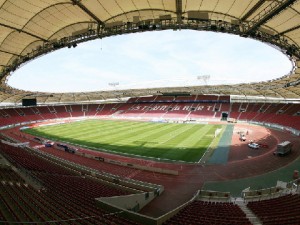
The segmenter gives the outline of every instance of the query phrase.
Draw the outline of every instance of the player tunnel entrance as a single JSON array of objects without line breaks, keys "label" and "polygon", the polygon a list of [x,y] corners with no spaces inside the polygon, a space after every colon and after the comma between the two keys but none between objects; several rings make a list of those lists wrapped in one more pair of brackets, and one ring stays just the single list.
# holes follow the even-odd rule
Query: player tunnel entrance
[{"label": "player tunnel entrance", "polygon": [[227,121],[228,116],[228,112],[222,112],[222,115],[221,120],[223,121]]}]

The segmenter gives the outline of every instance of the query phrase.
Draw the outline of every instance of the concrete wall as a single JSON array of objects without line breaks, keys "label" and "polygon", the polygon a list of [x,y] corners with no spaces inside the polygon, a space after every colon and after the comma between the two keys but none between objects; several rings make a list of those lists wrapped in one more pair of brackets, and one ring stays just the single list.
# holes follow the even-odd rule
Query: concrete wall
[{"label": "concrete wall", "polygon": [[[141,200],[140,198],[144,196],[128,196],[128,199],[126,199],[126,196],[124,198],[121,198],[123,196],[115,197],[115,199],[109,199],[105,198],[101,200],[101,198],[100,199],[96,199],[97,200],[97,203],[99,207],[105,209],[106,211],[112,212],[112,213],[118,213],[118,216],[120,216],[137,222],[143,224],[143,225],[157,225],[157,220],[155,218],[147,216],[137,213],[136,212],[129,210],[122,207],[118,206],[117,205],[125,205],[127,204],[127,206],[131,205],[132,206],[136,205],[137,204],[135,199],[138,199]],[[125,202],[128,200],[128,203]],[[114,204],[114,203],[117,203],[117,205]],[[117,203],[118,202],[120,201],[120,203]],[[121,199],[118,199],[118,198],[121,198]],[[130,198],[132,198],[131,200]]]},{"label": "concrete wall", "polygon": [[104,197],[96,199],[97,201],[101,201],[109,204],[112,205],[116,206],[120,208],[125,209],[132,211],[137,212],[139,211],[156,197],[155,193],[153,192],[143,192],[145,193],[133,194],[124,196]]}]

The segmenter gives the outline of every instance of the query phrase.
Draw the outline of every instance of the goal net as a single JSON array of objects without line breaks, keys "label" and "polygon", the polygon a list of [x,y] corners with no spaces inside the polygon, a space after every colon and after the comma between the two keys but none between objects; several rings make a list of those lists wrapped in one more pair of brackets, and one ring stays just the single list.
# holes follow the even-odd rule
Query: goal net
[{"label": "goal net", "polygon": [[214,138],[215,138],[220,134],[222,129],[220,128],[219,128],[215,130]]}]

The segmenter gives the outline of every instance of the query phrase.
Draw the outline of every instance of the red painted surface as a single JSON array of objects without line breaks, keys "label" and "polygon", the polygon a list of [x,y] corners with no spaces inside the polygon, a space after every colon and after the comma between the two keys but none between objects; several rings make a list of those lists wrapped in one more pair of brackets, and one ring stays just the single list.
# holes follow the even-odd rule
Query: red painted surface
[{"label": "red painted surface", "polygon": [[[171,210],[189,200],[197,190],[201,188],[206,181],[223,181],[254,176],[266,173],[277,169],[287,165],[300,156],[300,142],[299,137],[294,136],[289,133],[275,130],[268,129],[264,127],[245,124],[236,124],[232,138],[232,144],[227,165],[195,165],[175,163],[164,163],[155,161],[126,157],[107,153],[97,152],[85,149],[78,149],[80,151],[111,159],[125,162],[178,170],[180,175],[176,176],[144,171],[106,163],[60,151],[52,148],[40,148],[41,151],[45,151],[62,158],[103,171],[115,174],[124,177],[163,185],[165,189],[164,193],[153,201],[141,211],[142,213],[153,216],[159,216]],[[291,141],[294,145],[294,149],[291,154],[285,157],[277,157],[272,154],[275,149],[277,144],[286,140]],[[270,148],[251,149],[247,146],[249,139],[259,143],[267,144]],[[19,137],[19,132],[18,128],[2,131],[7,134],[22,141],[29,141]],[[247,142],[240,142],[237,132],[242,130],[248,133]],[[36,142],[30,142],[30,146],[37,146]]]}]

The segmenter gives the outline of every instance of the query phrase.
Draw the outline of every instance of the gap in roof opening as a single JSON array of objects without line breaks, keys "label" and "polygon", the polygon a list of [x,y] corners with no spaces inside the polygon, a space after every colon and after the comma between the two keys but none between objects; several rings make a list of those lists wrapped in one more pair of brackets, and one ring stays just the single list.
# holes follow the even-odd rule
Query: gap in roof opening
[{"label": "gap in roof opening", "polygon": [[[271,80],[287,74],[292,70],[292,64],[288,57],[276,49],[262,42],[233,35],[220,33],[187,30],[175,31],[169,30],[121,35],[87,42],[80,44],[75,48],[65,48],[51,53],[32,61],[19,69],[9,78],[8,85],[23,90],[49,92],[79,92],[121,89],[158,87],[173,87],[180,86],[230,84]],[[210,76],[209,80],[198,79],[206,75]]]}]

